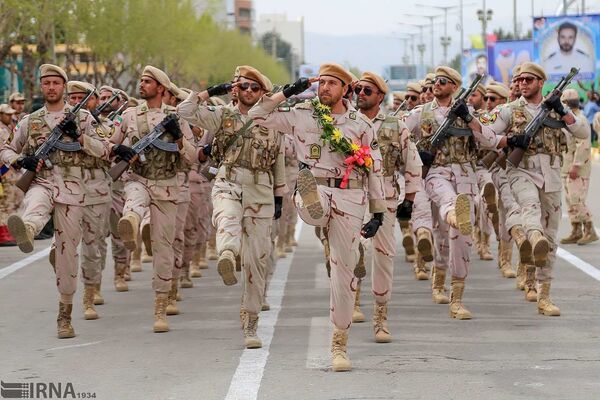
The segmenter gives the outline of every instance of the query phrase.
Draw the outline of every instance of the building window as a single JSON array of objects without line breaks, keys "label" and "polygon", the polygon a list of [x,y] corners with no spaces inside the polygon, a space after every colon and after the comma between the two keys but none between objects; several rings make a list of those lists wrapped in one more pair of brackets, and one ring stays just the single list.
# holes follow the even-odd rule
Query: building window
[{"label": "building window", "polygon": [[251,9],[247,8],[240,8],[239,11],[239,18],[242,20],[250,20],[251,18]]}]

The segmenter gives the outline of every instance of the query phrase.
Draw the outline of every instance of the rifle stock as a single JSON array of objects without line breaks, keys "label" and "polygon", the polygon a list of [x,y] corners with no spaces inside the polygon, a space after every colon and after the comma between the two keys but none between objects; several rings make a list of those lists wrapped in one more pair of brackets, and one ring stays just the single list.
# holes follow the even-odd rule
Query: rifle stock
[{"label": "rifle stock", "polygon": [[499,155],[497,152],[493,151],[489,151],[481,160],[481,162],[485,168],[490,169],[493,165]]},{"label": "rifle stock", "polygon": [[16,182],[16,186],[20,189],[25,193],[29,188],[36,176],[36,173],[32,171],[28,170],[26,170]]},{"label": "rifle stock", "polygon": [[130,164],[126,161],[125,160],[121,160],[112,167],[110,169],[108,173],[111,178],[112,178],[113,182],[118,180],[123,173],[127,170]]}]

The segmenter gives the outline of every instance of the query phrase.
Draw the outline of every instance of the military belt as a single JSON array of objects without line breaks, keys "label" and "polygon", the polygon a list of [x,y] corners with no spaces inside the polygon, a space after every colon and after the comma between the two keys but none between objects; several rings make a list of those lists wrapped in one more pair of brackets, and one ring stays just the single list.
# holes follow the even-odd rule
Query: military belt
[{"label": "military belt", "polygon": [[[339,188],[342,182],[342,178],[320,178],[318,176],[315,180],[318,185],[326,186],[332,188]],[[346,189],[363,189],[363,182],[355,179],[350,179],[347,184]]]}]

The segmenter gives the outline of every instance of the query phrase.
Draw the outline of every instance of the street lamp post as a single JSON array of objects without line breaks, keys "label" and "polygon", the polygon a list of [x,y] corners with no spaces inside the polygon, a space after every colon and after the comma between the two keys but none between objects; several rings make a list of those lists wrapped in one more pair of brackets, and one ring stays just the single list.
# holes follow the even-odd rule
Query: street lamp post
[{"label": "street lamp post", "polygon": [[488,48],[487,47],[487,27],[488,21],[491,21],[493,14],[492,10],[486,8],[486,0],[482,0],[483,8],[477,11],[477,15],[482,24],[482,36],[484,49]]}]

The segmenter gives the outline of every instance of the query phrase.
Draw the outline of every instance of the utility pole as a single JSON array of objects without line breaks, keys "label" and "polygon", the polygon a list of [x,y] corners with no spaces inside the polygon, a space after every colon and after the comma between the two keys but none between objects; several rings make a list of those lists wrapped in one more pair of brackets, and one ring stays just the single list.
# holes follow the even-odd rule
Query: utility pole
[{"label": "utility pole", "polygon": [[430,58],[431,68],[435,67],[434,58],[434,19],[441,16],[442,15],[434,15],[432,16],[428,15],[408,14],[404,14],[407,16],[417,17],[424,18],[428,18],[430,21],[431,46],[430,53]]},{"label": "utility pole", "polygon": [[[419,53],[420,57],[419,64],[419,74],[424,74],[425,70],[424,59],[424,55],[426,48],[425,44],[423,42],[423,28],[429,24],[422,24],[404,23],[402,22],[399,24],[404,25],[415,26],[419,28],[420,43],[417,45],[417,49]],[[414,46],[413,48],[413,60],[414,58]]]},{"label": "utility pole", "polygon": [[514,40],[517,40],[518,39],[517,24],[517,1],[515,0],[513,0],[513,34]]},{"label": "utility pole", "polygon": [[477,10],[477,14],[478,18],[481,22],[482,26],[482,37],[484,49],[487,49],[487,22],[492,20],[493,11],[486,8],[486,0],[482,0],[483,8],[479,10]]},{"label": "utility pole", "polygon": [[[415,6],[432,8],[444,11],[444,35],[440,37],[440,42],[442,46],[443,50],[443,64],[448,64],[448,48],[451,43],[451,38],[448,34],[448,11],[453,9],[460,8],[462,13],[462,0],[460,6],[438,6],[422,4],[415,4]],[[433,19],[435,17],[430,17],[433,25]],[[461,48],[462,46],[462,36],[461,38]],[[461,19],[461,25],[462,23],[462,17]],[[432,33],[433,36],[433,30]]]}]

